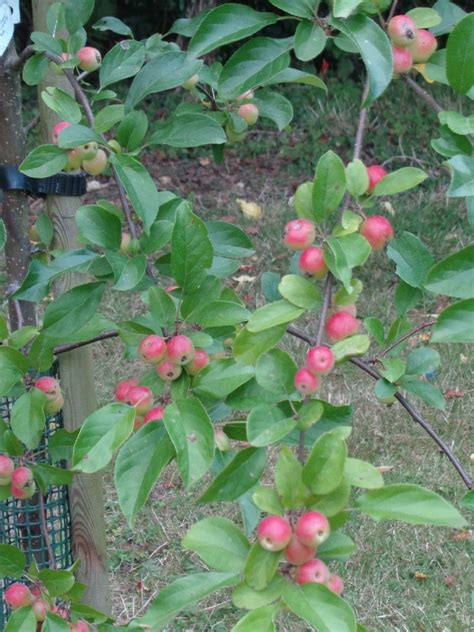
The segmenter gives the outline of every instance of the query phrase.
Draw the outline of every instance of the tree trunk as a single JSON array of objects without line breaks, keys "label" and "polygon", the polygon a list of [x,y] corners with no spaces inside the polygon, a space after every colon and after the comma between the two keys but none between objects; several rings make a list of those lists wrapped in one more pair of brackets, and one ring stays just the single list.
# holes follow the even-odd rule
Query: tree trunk
[{"label": "tree trunk", "polygon": [[[70,487],[70,500],[72,523],[73,553],[75,559],[82,561],[77,574],[79,580],[88,586],[83,602],[105,612],[110,612],[111,603],[106,554],[106,542],[102,474],[92,474],[76,475]],[[66,404],[63,412],[65,429],[72,431],[79,427],[85,418],[97,408],[91,347],[85,347],[63,354],[59,357],[59,371]],[[81,203],[80,198],[70,197],[47,196],[47,211],[54,225],[54,246],[67,251],[76,247],[76,232],[75,214]],[[56,114],[46,106],[39,95],[38,100],[43,138],[47,143],[51,136],[53,127],[59,120]],[[46,32],[46,14],[54,0],[33,0],[33,8],[34,30]],[[43,84],[39,86],[39,94],[46,85],[58,87],[72,94],[71,88],[66,78],[50,71]],[[61,293],[80,282],[78,277],[70,274],[55,288]]]}]

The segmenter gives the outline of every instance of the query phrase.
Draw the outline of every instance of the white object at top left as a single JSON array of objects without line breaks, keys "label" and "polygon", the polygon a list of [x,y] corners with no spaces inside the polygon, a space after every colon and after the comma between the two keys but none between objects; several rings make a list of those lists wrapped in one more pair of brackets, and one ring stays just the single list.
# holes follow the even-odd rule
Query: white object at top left
[{"label": "white object at top left", "polygon": [[20,22],[20,17],[19,0],[0,0],[0,57],[2,56],[13,36],[14,29],[14,25]]}]

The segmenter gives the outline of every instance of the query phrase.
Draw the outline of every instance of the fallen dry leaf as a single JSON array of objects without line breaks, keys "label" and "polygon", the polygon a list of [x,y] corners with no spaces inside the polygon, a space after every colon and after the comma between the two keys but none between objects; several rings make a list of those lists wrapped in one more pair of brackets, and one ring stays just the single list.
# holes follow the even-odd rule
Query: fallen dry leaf
[{"label": "fallen dry leaf", "polygon": [[427,579],[428,576],[422,572],[420,571],[416,571],[414,577],[415,575],[415,579],[419,580],[423,580]]},{"label": "fallen dry leaf", "polygon": [[457,532],[453,535],[453,540],[458,541],[464,541],[469,540],[472,534],[471,530],[466,529],[462,529]]},{"label": "fallen dry leaf", "polygon": [[241,198],[237,198],[236,201],[240,207],[241,210],[244,216],[249,219],[259,220],[262,214],[262,210],[260,206],[254,202],[249,202]]},{"label": "fallen dry leaf", "polygon": [[381,474],[383,474],[387,472],[392,470],[395,467],[393,466],[378,466],[377,469]]},{"label": "fallen dry leaf", "polygon": [[458,388],[454,388],[454,389],[449,388],[445,391],[444,395],[446,399],[458,398],[462,398],[465,394],[460,390]]}]

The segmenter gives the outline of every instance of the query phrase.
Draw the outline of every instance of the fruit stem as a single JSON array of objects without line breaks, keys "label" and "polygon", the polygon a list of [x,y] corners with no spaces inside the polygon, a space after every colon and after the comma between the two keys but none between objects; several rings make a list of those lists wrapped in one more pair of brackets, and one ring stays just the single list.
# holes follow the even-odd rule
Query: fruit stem
[{"label": "fruit stem", "polygon": [[419,325],[402,336],[394,341],[393,343],[379,353],[372,357],[368,362],[372,363],[376,362],[379,358],[383,357],[400,344],[411,337],[419,332],[436,324],[434,320],[430,322],[426,322]]}]

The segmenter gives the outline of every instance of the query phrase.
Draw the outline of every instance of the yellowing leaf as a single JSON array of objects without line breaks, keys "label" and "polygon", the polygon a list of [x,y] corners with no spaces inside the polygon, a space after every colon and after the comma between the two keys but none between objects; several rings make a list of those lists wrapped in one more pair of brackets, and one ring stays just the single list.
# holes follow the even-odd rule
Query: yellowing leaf
[{"label": "yellowing leaf", "polygon": [[250,219],[257,220],[261,218],[262,210],[260,206],[254,202],[249,202],[241,198],[237,198],[236,201],[240,207],[242,212],[245,217]]},{"label": "yellowing leaf", "polygon": [[430,84],[434,83],[434,80],[430,79],[427,73],[426,72],[426,65],[425,63],[421,63],[419,64],[414,64],[413,67],[415,69],[422,75],[426,82],[430,83]]}]

